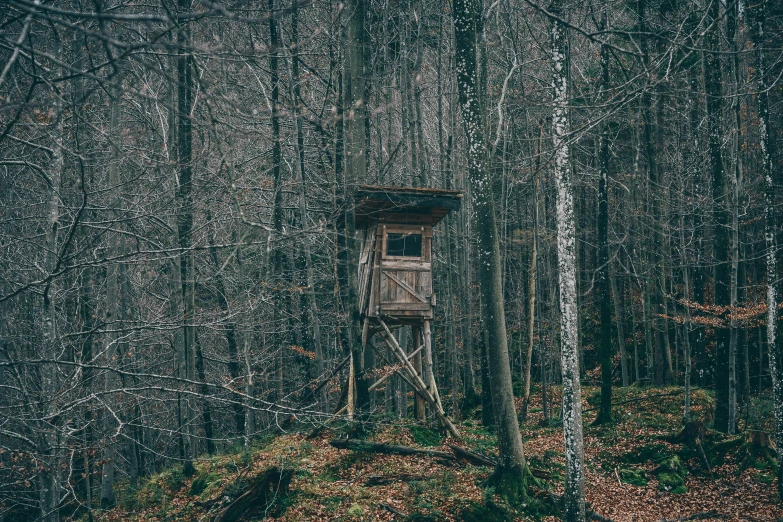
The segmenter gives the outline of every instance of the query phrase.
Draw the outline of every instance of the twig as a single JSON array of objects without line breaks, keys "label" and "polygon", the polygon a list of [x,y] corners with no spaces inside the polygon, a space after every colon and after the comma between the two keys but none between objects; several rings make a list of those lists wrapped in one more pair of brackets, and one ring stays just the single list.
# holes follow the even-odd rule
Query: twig
[{"label": "twig", "polygon": [[387,504],[381,503],[378,505],[385,510],[390,512],[396,515],[407,517],[407,514]]},{"label": "twig", "polygon": [[[678,395],[684,393],[683,389],[678,391],[662,394],[651,395],[643,397],[631,399],[615,403],[612,403],[612,407],[634,402],[638,402],[654,398],[671,396]],[[599,407],[582,410],[582,413],[585,413],[599,410],[601,408]]]},{"label": "twig", "polygon": [[727,518],[727,516],[718,512],[715,510],[710,510],[705,512],[697,513],[684,517],[673,519],[663,519],[658,522],[682,522],[694,520],[699,520],[713,518]]},{"label": "twig", "polygon": [[626,489],[622,482],[621,478],[618,471],[619,468],[616,467],[614,471],[618,481],[618,484],[624,489]]}]

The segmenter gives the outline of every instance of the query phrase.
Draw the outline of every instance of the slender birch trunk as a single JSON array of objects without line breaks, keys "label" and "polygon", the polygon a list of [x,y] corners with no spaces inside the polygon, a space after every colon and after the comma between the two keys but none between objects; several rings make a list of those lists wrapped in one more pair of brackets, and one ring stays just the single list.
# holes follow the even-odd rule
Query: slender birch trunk
[{"label": "slender birch trunk", "polygon": [[770,136],[770,124],[767,74],[765,59],[765,37],[764,28],[766,13],[766,2],[761,1],[756,18],[755,43],[757,70],[759,124],[759,133],[764,184],[765,206],[765,227],[764,225],[767,288],[766,297],[767,310],[766,315],[767,343],[773,387],[776,449],[779,467],[778,480],[778,497],[783,501],[783,378],[781,352],[777,338],[778,309],[777,300],[777,240],[775,207],[779,176],[774,164],[774,152],[772,148],[773,143]]},{"label": "slender birch trunk", "polygon": [[[552,48],[552,78],[554,91],[553,131],[554,164],[557,189],[556,207],[557,225],[558,271],[560,291],[561,331],[561,367],[563,384],[562,395],[562,411],[565,445],[566,467],[566,479],[563,505],[565,520],[572,522],[585,521],[584,476],[584,459],[578,351],[578,312],[576,304],[576,261],[573,184],[568,141],[569,125],[567,106],[568,100],[568,79],[567,36],[565,27],[555,20],[551,26]],[[549,7],[556,15],[561,12],[559,2]]]}]

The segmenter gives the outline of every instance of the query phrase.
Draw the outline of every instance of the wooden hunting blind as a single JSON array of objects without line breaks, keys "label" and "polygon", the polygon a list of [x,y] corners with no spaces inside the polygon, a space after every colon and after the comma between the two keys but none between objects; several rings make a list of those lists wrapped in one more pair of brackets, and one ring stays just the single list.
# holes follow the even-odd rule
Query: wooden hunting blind
[{"label": "wooden hunting blind", "polygon": [[432,243],[433,227],[451,211],[461,209],[462,193],[458,191],[420,188],[364,186],[357,191],[355,212],[360,244],[359,273],[359,304],[362,317],[369,318],[385,317],[389,321],[402,324],[423,325],[423,321],[432,319],[436,298],[432,284]]},{"label": "wooden hunting blind", "polygon": [[[357,190],[355,200],[355,220],[360,249],[358,272],[359,308],[364,322],[362,340],[366,348],[369,337],[378,332],[400,364],[397,371],[416,391],[416,411],[419,418],[424,419],[424,401],[430,404],[430,410],[455,437],[459,436],[457,430],[445,415],[436,386],[432,366],[431,331],[430,324],[436,303],[432,274],[432,243],[433,229],[449,212],[460,210],[463,195],[460,191],[407,187],[363,186]],[[408,353],[400,346],[389,326],[410,325],[416,349]],[[389,378],[390,372],[369,388],[373,390]]]}]

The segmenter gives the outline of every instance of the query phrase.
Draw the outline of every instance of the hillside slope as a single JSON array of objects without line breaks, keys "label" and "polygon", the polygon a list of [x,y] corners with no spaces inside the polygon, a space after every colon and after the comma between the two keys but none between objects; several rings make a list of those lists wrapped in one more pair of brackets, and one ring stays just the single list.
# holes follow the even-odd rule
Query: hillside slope
[{"label": "hillside slope", "polygon": [[[275,478],[264,491],[243,497],[258,504],[236,515],[238,520],[367,520],[523,520],[535,518],[557,519],[551,500],[562,492],[563,449],[562,430],[555,422],[543,423],[540,410],[533,410],[522,432],[529,465],[547,492],[534,487],[534,498],[525,506],[506,506],[481,484],[492,468],[462,463],[444,457],[423,455],[403,456],[340,450],[329,444],[335,438],[344,436],[451,453],[447,440],[426,427],[381,420],[365,427],[337,424],[308,439],[309,428],[257,441],[251,448],[200,460],[196,477],[186,479],[179,468],[172,468],[146,480],[136,488],[124,488],[116,509],[95,513],[97,521],[228,521],[227,508],[254,485],[254,478],[271,469],[273,477],[284,476],[288,487]],[[701,440],[711,466],[708,470],[696,444],[689,444],[681,431],[682,388],[648,389],[628,388],[616,391],[616,422],[608,427],[589,426],[596,412],[587,411],[585,436],[587,499],[594,511],[613,521],[648,521],[686,519],[776,520],[783,517],[783,509],[776,502],[773,464],[769,461],[762,431],[750,431],[726,438],[707,430]],[[474,420],[462,424],[462,447],[491,456],[495,450],[495,438]],[[693,400],[694,414],[703,418],[711,408],[709,394],[696,390]],[[585,397],[595,397],[596,390],[587,387]],[[584,405],[585,411],[593,408],[588,399]]]}]

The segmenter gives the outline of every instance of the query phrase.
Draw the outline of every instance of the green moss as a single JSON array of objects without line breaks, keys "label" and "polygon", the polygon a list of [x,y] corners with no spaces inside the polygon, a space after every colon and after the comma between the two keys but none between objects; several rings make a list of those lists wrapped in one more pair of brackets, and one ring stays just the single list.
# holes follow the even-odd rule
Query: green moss
[{"label": "green moss", "polygon": [[364,510],[359,504],[355,503],[353,503],[349,508],[347,511],[347,515],[358,518],[363,516],[365,511]]},{"label": "green moss", "polygon": [[648,480],[647,480],[645,471],[640,469],[622,469],[619,471],[619,475],[622,482],[632,485],[637,486],[643,487],[648,485]]},{"label": "green moss", "polygon": [[423,426],[414,426],[416,425],[408,427],[414,441],[418,445],[427,447],[438,446],[441,444],[442,436],[435,431]]},{"label": "green moss", "polygon": [[474,502],[470,504],[458,513],[457,518],[463,522],[503,522],[514,518],[512,514],[505,508],[491,501],[483,503]]},{"label": "green moss", "polygon": [[657,475],[659,483],[659,489],[663,491],[675,492],[674,490],[685,485],[682,477],[681,477],[676,473],[662,472]]},{"label": "green moss", "polygon": [[641,464],[650,461],[659,461],[668,457],[671,453],[666,445],[658,443],[651,443],[637,448],[619,457],[618,461],[631,464]]},{"label": "green moss", "polygon": [[237,498],[243,494],[248,488],[250,484],[244,477],[239,477],[227,484],[223,491],[223,495],[228,497],[233,500]]},{"label": "green moss", "polygon": [[124,488],[118,488],[118,505],[127,511],[133,511],[140,507],[138,495],[139,497],[140,487],[129,485]]},{"label": "green moss", "polygon": [[757,480],[762,483],[768,485],[772,484],[773,480],[773,477],[767,474],[763,473],[757,473],[755,476],[756,480]]},{"label": "green moss", "polygon": [[185,476],[182,468],[176,467],[168,470],[162,473],[161,477],[165,485],[170,491],[175,492],[182,488],[185,480]]},{"label": "green moss", "polygon": [[343,496],[325,496],[320,499],[320,504],[324,506],[328,512],[333,512],[337,511],[340,506],[344,503],[345,499]]},{"label": "green moss", "polygon": [[405,520],[408,522],[436,522],[442,518],[439,513],[424,513],[416,512],[407,516]]},{"label": "green moss", "polygon": [[217,475],[213,473],[201,473],[192,482],[187,495],[193,496],[197,496],[204,492],[209,486],[211,484],[219,479]]},{"label": "green moss", "polygon": [[659,484],[659,490],[678,494],[688,492],[684,484],[684,478],[687,473],[678,456],[672,456],[664,461],[656,470],[656,474]]}]

